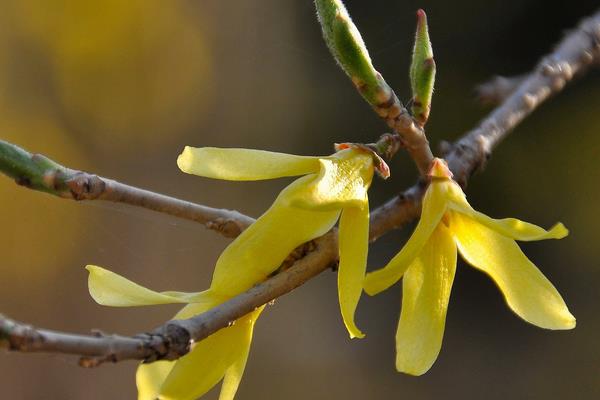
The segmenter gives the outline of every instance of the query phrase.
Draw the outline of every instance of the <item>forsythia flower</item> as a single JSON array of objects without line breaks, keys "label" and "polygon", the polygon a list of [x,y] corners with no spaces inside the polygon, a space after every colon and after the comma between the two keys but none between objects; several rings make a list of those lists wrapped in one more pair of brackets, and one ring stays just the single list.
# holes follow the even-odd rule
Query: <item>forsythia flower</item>
[{"label": "forsythia flower", "polygon": [[451,174],[443,160],[435,159],[430,173],[431,181],[423,199],[421,219],[406,245],[384,268],[366,275],[364,288],[368,294],[374,295],[391,286],[403,276],[403,295],[401,315],[396,336],[396,367],[399,371],[415,375],[421,375],[429,370],[440,352],[450,292],[456,270],[457,250],[468,263],[489,275],[501,290],[509,307],[525,321],[546,329],[571,329],[575,327],[575,321],[557,290],[522,252],[514,240],[529,241],[564,237],[569,233],[560,222],[548,231],[534,225],[511,218],[496,220],[474,210],[469,204],[460,186],[451,179]]},{"label": "forsythia flower", "polygon": [[[367,191],[371,183],[374,170],[374,154],[356,145],[338,145],[339,151],[328,157],[308,157],[248,149],[186,148],[178,159],[179,168],[186,173],[212,178],[241,181],[271,179],[291,176],[304,175],[282,190],[272,206],[253,224],[240,235],[219,258],[213,277],[213,286],[228,292],[241,292],[266,279],[270,274],[278,269],[286,257],[298,246],[328,232],[339,219],[339,258],[338,291],[342,317],[351,337],[360,337],[364,336],[354,323],[354,313],[361,294],[367,259],[369,214]],[[385,163],[381,161],[378,166],[381,170],[387,171]]]},{"label": "forsythia flower", "polygon": [[[248,356],[255,322],[263,309],[262,307],[239,319],[231,326],[220,330],[203,340],[193,344],[190,353],[175,361],[158,361],[148,364],[141,364],[138,368],[136,376],[139,400],[193,400],[203,395],[223,378],[220,400],[232,400],[238,388]],[[181,303],[187,304],[180,312],[175,315],[174,319],[186,319],[206,311],[227,300],[228,296],[220,295],[212,291],[193,293],[173,292],[158,292],[152,291],[100,267],[88,265],[89,277],[89,291],[94,300],[103,305],[121,307]]]},{"label": "forsythia flower", "polygon": [[[188,303],[174,318],[185,319],[206,311],[262,281],[279,268],[287,256],[298,246],[326,233],[340,220],[339,235],[339,247],[340,259],[338,281],[340,304],[343,318],[351,336],[363,336],[354,324],[353,317],[361,292],[366,266],[369,212],[367,194],[374,171],[373,155],[367,150],[356,146],[341,145],[342,150],[329,157],[306,157],[244,149],[186,148],[177,163],[184,172],[215,178],[234,180],[268,179],[286,176],[303,175],[283,190],[270,208],[258,220],[239,235],[223,252],[217,261],[210,288],[201,293],[154,292],[111,272],[96,266],[88,266],[90,295],[100,304],[119,307],[175,303]],[[139,366],[136,377],[140,400],[190,400],[201,396],[223,378],[220,400],[232,400],[238,387],[249,352],[254,324],[263,307],[237,320],[233,326],[225,328],[194,345],[190,353],[176,361],[159,361]],[[387,166],[380,163],[379,167],[385,175]]]}]

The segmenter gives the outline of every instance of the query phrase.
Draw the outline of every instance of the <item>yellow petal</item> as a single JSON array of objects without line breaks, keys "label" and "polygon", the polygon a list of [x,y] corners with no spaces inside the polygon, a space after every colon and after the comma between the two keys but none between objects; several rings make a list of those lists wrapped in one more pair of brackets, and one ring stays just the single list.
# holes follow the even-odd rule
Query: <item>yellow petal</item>
[{"label": "yellow petal", "polygon": [[[233,400],[237,391],[243,375],[250,349],[250,342],[246,349],[239,358],[226,372],[223,379],[219,400]],[[250,332],[248,343],[249,342],[251,341],[252,332]]]},{"label": "yellow petal", "polygon": [[211,288],[221,294],[232,296],[246,290],[264,280],[281,265],[285,258],[298,246],[324,234],[333,227],[339,216],[340,211],[312,211],[289,206],[288,198],[304,188],[304,183],[311,177],[307,176],[298,179],[282,191],[272,206],[257,221],[244,231],[227,247],[218,259],[213,276]]},{"label": "yellow petal", "polygon": [[494,219],[482,213],[475,210],[466,202],[449,202],[449,208],[453,210],[461,213],[475,220],[479,223],[507,237],[522,241],[532,241],[548,239],[561,239],[568,235],[568,231],[562,223],[557,223],[548,231],[536,225],[525,222],[514,218]]},{"label": "yellow petal", "polygon": [[218,179],[241,181],[269,179],[315,173],[319,170],[319,158],[256,150],[231,148],[226,149],[207,147],[195,148],[187,146],[178,158],[177,163],[180,169],[184,172],[191,174]]},{"label": "yellow petal", "polygon": [[[253,327],[257,312],[253,312],[247,316],[240,318],[233,326],[222,329],[209,337],[195,344],[191,352],[177,361],[175,365],[163,383],[160,392],[160,399],[179,400],[193,400],[203,395],[221,380],[234,364],[247,354]],[[232,387],[228,385],[227,390],[231,394]]]},{"label": "yellow petal", "polygon": [[571,329],[575,327],[575,319],[571,314],[559,293],[530,260],[523,253],[515,241],[499,234],[474,220],[461,214],[451,212],[450,228],[456,241],[460,253],[468,263],[488,274],[495,282],[502,292],[508,305],[515,313],[528,322],[543,328],[552,329]]},{"label": "yellow petal", "polygon": [[136,383],[138,391],[138,400],[156,400],[159,394],[160,388],[162,384],[172,369],[175,364],[175,361],[157,361],[152,363],[139,365],[136,374]]},{"label": "yellow petal", "polygon": [[[219,400],[233,400],[239,386],[246,364],[248,357],[253,334],[252,326],[248,330],[247,328],[244,338],[245,342],[245,346],[244,350],[240,356],[226,372],[223,381],[219,398]],[[264,306],[252,313],[248,322],[249,324],[254,324],[256,320],[264,308]]]},{"label": "yellow petal", "polygon": [[195,301],[202,297],[201,293],[190,293],[176,292],[172,291],[159,293],[141,286],[123,277],[112,272],[97,266],[89,265],[85,267],[89,272],[88,285],[90,294],[97,303],[108,306],[121,307],[150,305],[180,303],[187,303]]},{"label": "yellow petal", "polygon": [[400,279],[409,266],[417,256],[439,223],[446,210],[448,180],[433,180],[430,184],[423,199],[423,206],[420,220],[410,238],[398,254],[383,268],[367,274],[365,279],[364,286],[365,291],[370,295],[374,295],[388,288]]},{"label": "yellow petal", "polygon": [[[138,368],[136,374],[136,383],[138,390],[138,400],[157,400],[163,383],[175,365],[176,361],[159,361],[148,364],[141,364]],[[175,315],[173,319],[186,319],[194,316],[206,311],[211,308],[219,304],[223,301],[206,290],[202,303],[195,303],[187,305]]]},{"label": "yellow petal", "polygon": [[369,227],[369,212],[368,205],[362,209],[356,208],[345,208],[342,212],[339,227],[339,253],[338,290],[341,312],[343,320],[351,338],[361,338],[365,336],[355,325],[354,316],[362,291],[366,268],[368,249]]},{"label": "yellow petal", "polygon": [[372,156],[362,151],[354,149],[348,149],[339,152],[330,157],[319,159],[321,167],[318,175],[313,176],[312,180],[306,184],[304,190],[298,192],[288,200],[292,205],[303,208],[317,210],[333,210],[345,207],[364,207],[367,201],[367,192],[372,180],[374,168]]},{"label": "yellow petal", "polygon": [[414,375],[421,375],[428,371],[436,360],[441,348],[449,299],[456,268],[456,246],[452,237],[445,226],[440,224],[436,229],[418,257],[414,260],[403,277],[403,292],[402,309],[396,336],[396,367],[398,371]]},{"label": "yellow petal", "polygon": [[[239,357],[225,372],[219,400],[233,400],[243,374],[249,353],[253,332],[253,328],[256,321],[264,309],[264,305],[244,317],[236,321],[234,326],[241,327],[243,332],[241,344],[243,351]],[[138,369],[136,376],[139,394],[139,400],[156,400],[160,396],[160,400],[169,398],[160,394],[163,383],[175,365],[176,361],[160,361],[149,364],[142,364]],[[202,313],[222,303],[227,298],[222,298],[209,290],[204,292],[203,302],[190,304],[186,306],[175,315],[174,319],[186,319]],[[199,352],[200,347],[196,347],[192,350]],[[173,399],[179,400],[179,396]]]}]

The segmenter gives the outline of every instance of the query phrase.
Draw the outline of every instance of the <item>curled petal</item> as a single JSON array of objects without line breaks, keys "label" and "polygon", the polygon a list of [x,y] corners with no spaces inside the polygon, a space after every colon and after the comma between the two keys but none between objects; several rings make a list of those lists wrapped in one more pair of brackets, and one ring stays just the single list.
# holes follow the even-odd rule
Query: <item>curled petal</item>
[{"label": "curled petal", "polygon": [[282,177],[302,175],[319,172],[319,157],[300,156],[259,150],[241,149],[232,148],[226,149],[208,147],[196,148],[187,146],[178,158],[177,163],[179,167],[183,172],[210,178],[240,181],[271,179]]},{"label": "curled petal", "polygon": [[440,182],[432,181],[423,199],[423,206],[420,220],[411,236],[405,245],[397,255],[383,268],[367,274],[364,284],[365,291],[370,295],[374,295],[388,288],[400,279],[409,266],[418,255],[429,238],[439,223],[446,210],[447,199],[446,190],[447,182],[443,181]]},{"label": "curled petal", "polygon": [[168,292],[156,292],[141,286],[117,274],[97,266],[89,265],[85,267],[89,271],[88,284],[90,294],[95,301],[102,305],[118,307],[140,306],[162,304],[183,303],[198,302],[203,301],[203,293],[187,293],[170,291]]},{"label": "curled petal", "polygon": [[445,226],[440,225],[436,229],[418,257],[414,260],[403,277],[403,292],[402,309],[396,336],[396,367],[398,371],[414,375],[421,375],[428,371],[435,361],[440,351],[444,332],[446,315],[451,290],[456,269],[456,246],[451,235]]},{"label": "curled petal", "polygon": [[162,384],[174,366],[176,361],[157,361],[149,364],[141,364],[138,368],[136,374],[136,383],[138,391],[138,400],[154,400],[158,399],[158,395]]},{"label": "curled petal", "polygon": [[[138,391],[138,400],[155,400],[159,399],[160,390],[163,383],[175,365],[177,361],[157,361],[149,364],[141,364],[138,368],[136,374],[136,383]],[[184,319],[192,317],[206,311],[221,302],[212,296],[207,296],[207,302],[201,304],[195,303],[187,305],[174,316],[174,319]]]},{"label": "curled petal", "polygon": [[311,181],[307,181],[305,188],[289,199],[291,205],[302,208],[322,211],[340,209],[346,207],[364,207],[367,201],[367,192],[372,180],[374,169],[372,156],[364,151],[353,149],[345,149],[330,157],[320,159],[320,172]]},{"label": "curled petal", "polygon": [[341,313],[346,327],[351,338],[361,338],[365,335],[355,326],[354,316],[361,294],[366,268],[368,249],[369,223],[369,211],[368,206],[361,209],[357,208],[347,208],[342,211],[339,227],[339,253],[338,290]]},{"label": "curled petal", "polygon": [[[254,323],[262,311],[262,307],[257,310],[239,319],[232,326],[219,331],[195,345],[189,354],[176,361],[160,361],[149,364],[143,364],[138,367],[136,378],[138,389],[138,400],[165,400],[170,399],[177,400],[196,399],[218,383],[220,379],[224,377],[220,400],[231,400],[237,390],[249,351]],[[173,319],[179,319],[188,318],[206,311],[219,304],[221,300],[214,300],[205,304],[191,304],[183,308]]]},{"label": "curled petal", "polygon": [[309,175],[298,179],[281,192],[274,204],[253,224],[249,227],[228,246],[218,259],[213,276],[211,288],[219,293],[230,296],[238,294],[264,280],[279,267],[288,255],[298,246],[324,234],[332,228],[339,217],[340,211],[311,211],[290,206],[288,199],[296,193],[303,190],[306,181],[311,179]]},{"label": "curled petal", "polygon": [[205,339],[195,344],[191,352],[177,361],[162,384],[159,394],[159,399],[193,400],[203,395],[215,385],[228,373],[233,373],[231,368],[237,368],[236,372],[239,376],[232,376],[227,379],[223,399],[230,399],[235,392],[243,369],[250,345],[254,323],[262,310],[262,308],[237,320],[235,324],[219,331]]},{"label": "curled petal", "polygon": [[526,321],[542,328],[551,329],[571,329],[575,327],[576,320],[569,311],[564,301],[556,289],[531,261],[524,255],[515,241],[495,232],[479,222],[457,213],[452,212],[450,226],[459,250],[461,254],[468,263],[489,275],[495,282],[502,292],[510,308],[518,315]]},{"label": "curled petal", "polygon": [[226,371],[223,380],[219,400],[233,400],[240,384],[247,361],[253,334],[253,329],[247,329],[243,338],[245,342],[245,347],[238,358]]},{"label": "curled petal", "polygon": [[448,207],[453,210],[461,213],[475,220],[479,223],[495,231],[500,234],[513,239],[523,241],[532,241],[548,239],[561,239],[568,235],[568,231],[562,223],[557,223],[548,231],[536,225],[525,222],[514,218],[494,219],[482,213],[475,210],[468,204],[463,204],[450,202]]}]

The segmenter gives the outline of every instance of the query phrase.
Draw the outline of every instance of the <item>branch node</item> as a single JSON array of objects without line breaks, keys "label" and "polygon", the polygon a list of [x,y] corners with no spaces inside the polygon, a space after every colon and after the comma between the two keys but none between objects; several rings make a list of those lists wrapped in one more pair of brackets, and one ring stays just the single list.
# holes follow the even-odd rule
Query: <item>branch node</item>
[{"label": "branch node", "polygon": [[544,60],[541,66],[541,68],[542,74],[549,77],[554,75],[555,73],[555,69],[553,64],[548,60]]},{"label": "branch node", "polygon": [[3,347],[13,351],[29,351],[38,347],[44,343],[44,337],[35,328],[30,325],[22,324],[18,324],[0,314],[0,347]]},{"label": "branch node", "polygon": [[89,369],[98,367],[103,364],[107,362],[113,363],[117,363],[119,360],[115,353],[110,354],[103,357],[81,357],[78,362],[78,365],[83,368],[89,368]]},{"label": "branch node", "polygon": [[451,142],[444,140],[443,140],[439,143],[438,148],[438,150],[442,158],[443,158],[452,151],[454,146]]},{"label": "branch node", "polygon": [[71,197],[75,200],[93,200],[98,198],[106,191],[106,185],[105,181],[96,175],[92,175],[84,172],[79,171],[74,173],[74,175],[65,181],[65,183],[69,189]]},{"label": "branch node", "polygon": [[[153,333],[149,333],[150,338],[149,345],[152,351],[149,357],[143,360],[145,363],[163,359],[166,360],[172,360],[177,359],[188,353],[191,349],[192,337],[188,329],[184,327],[180,321],[173,320],[160,327]],[[152,343],[154,339],[158,339],[159,345]]]},{"label": "branch node", "polygon": [[537,101],[536,96],[530,93],[524,93],[522,97],[523,102],[524,106],[527,110],[532,110],[535,108]]},{"label": "branch node", "polygon": [[205,225],[209,229],[214,230],[220,233],[224,236],[230,238],[235,238],[244,230],[245,226],[241,223],[240,224],[240,219],[226,218],[219,217],[212,221],[207,221]]},{"label": "branch node", "polygon": [[32,187],[32,183],[30,178],[26,176],[20,176],[15,179],[15,183],[20,186],[27,187],[25,188],[30,188]]}]

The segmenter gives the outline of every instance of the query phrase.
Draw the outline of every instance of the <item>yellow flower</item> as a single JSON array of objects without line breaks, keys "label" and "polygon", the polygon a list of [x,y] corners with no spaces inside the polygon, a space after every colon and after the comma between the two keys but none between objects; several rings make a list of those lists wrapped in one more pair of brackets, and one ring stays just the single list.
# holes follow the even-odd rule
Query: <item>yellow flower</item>
[{"label": "yellow flower", "polygon": [[462,190],[451,178],[451,174],[443,160],[436,159],[431,170],[431,182],[424,196],[421,218],[414,232],[404,247],[384,268],[368,274],[365,279],[365,291],[372,296],[395,284],[404,274],[402,309],[396,337],[396,367],[399,371],[414,375],[421,375],[429,370],[440,352],[449,298],[456,268],[457,250],[469,264],[489,275],[497,284],[510,308],[527,322],[546,329],[571,329],[575,327],[575,320],[558,292],[530,260],[522,252],[514,240],[529,241],[565,237],[569,232],[560,222],[548,231],[534,225],[512,218],[496,220],[474,210],[468,203]]},{"label": "yellow flower", "polygon": [[311,157],[244,149],[192,148],[187,146],[178,159],[179,168],[186,173],[213,178],[240,181],[257,180],[302,175],[283,190],[269,209],[238,237],[219,258],[214,273],[211,289],[221,293],[239,293],[266,279],[269,275],[278,269],[286,257],[297,247],[328,232],[339,219],[339,264],[338,283],[339,299],[342,317],[351,337],[364,337],[354,322],[354,313],[361,294],[367,259],[369,212],[367,192],[372,180],[374,169],[373,154],[357,145],[339,145],[337,153],[326,157]]},{"label": "yellow flower", "polygon": [[[206,311],[262,281],[279,268],[287,256],[298,246],[327,233],[340,219],[339,238],[340,261],[338,279],[339,294],[342,316],[351,336],[363,336],[354,323],[353,316],[360,297],[366,266],[369,212],[367,194],[374,171],[373,156],[363,148],[341,145],[342,150],[329,157],[307,157],[243,149],[186,148],[177,163],[184,172],[215,178],[234,180],[268,179],[286,176],[303,175],[283,190],[269,209],[226,248],[217,261],[210,288],[201,293],[154,292],[100,267],[88,265],[90,294],[100,304],[120,307],[175,303],[188,303],[174,318],[185,319]],[[223,379],[220,400],[232,400],[241,378],[248,355],[255,321],[262,311],[263,307],[237,320],[233,326],[221,330],[194,345],[190,353],[176,361],[160,361],[139,366],[136,377],[140,400],[190,400],[199,397]],[[379,164],[385,174],[385,164]]]},{"label": "yellow flower", "polygon": [[[159,361],[148,364],[141,364],[138,368],[136,376],[139,400],[192,400],[202,396],[223,378],[220,400],[233,400],[241,379],[249,352],[253,331],[254,323],[262,311],[262,307],[235,321],[232,326],[222,329],[203,340],[193,344],[190,353],[175,361]],[[89,272],[89,291],[94,300],[103,305],[121,307],[179,303],[187,304],[180,312],[175,315],[174,319],[185,319],[204,312],[225,301],[227,297],[218,295],[212,291],[194,293],[172,292],[158,292],[152,291],[100,267],[90,265],[86,267]]]}]

